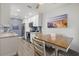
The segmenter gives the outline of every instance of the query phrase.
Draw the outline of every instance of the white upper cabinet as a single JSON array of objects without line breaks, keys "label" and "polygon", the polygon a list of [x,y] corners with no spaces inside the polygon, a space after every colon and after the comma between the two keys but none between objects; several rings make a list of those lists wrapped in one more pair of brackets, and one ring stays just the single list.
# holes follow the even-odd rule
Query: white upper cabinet
[{"label": "white upper cabinet", "polygon": [[37,14],[39,15],[36,15],[30,18],[32,19],[29,21],[33,22],[33,26],[42,26],[42,16],[44,15],[41,14]]},{"label": "white upper cabinet", "polygon": [[31,18],[31,19],[33,22],[33,26],[39,26],[39,21],[38,23],[39,17],[39,15],[36,15]]}]

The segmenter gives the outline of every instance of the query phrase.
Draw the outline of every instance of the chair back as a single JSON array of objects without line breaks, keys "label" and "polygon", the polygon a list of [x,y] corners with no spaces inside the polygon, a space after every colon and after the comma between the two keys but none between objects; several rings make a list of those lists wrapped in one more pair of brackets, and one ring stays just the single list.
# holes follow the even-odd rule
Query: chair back
[{"label": "chair back", "polygon": [[45,42],[37,39],[35,38],[33,38],[33,42],[34,50],[34,55],[37,55],[42,56],[46,55],[45,50]]}]

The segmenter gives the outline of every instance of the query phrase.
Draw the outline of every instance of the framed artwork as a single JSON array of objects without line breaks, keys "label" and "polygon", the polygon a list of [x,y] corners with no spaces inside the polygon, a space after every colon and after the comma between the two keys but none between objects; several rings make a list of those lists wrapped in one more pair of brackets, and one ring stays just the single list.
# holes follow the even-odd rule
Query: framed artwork
[{"label": "framed artwork", "polygon": [[67,28],[68,25],[67,20],[67,14],[62,14],[64,15],[55,16],[57,17],[52,17],[48,20],[47,24],[48,28]]}]

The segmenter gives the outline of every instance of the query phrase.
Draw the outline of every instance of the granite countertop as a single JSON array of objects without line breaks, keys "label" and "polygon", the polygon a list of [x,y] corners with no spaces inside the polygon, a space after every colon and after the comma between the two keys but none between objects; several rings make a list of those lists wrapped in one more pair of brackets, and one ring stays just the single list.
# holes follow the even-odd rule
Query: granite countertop
[{"label": "granite countertop", "polygon": [[1,33],[0,34],[0,38],[11,37],[17,36],[17,34],[13,32],[3,32]]}]

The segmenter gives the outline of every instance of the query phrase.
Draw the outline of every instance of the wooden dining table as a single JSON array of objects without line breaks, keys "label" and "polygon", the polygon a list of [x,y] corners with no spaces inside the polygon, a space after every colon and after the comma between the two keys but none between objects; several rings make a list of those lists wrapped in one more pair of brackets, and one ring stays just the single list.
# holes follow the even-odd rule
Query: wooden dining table
[{"label": "wooden dining table", "polygon": [[41,33],[37,33],[35,38],[43,41],[46,43],[48,43],[55,47],[55,55],[58,55],[58,50],[62,48],[63,49],[67,49],[69,45],[67,41],[61,37],[59,38],[55,37],[52,35],[53,36],[49,35],[45,35]]}]

